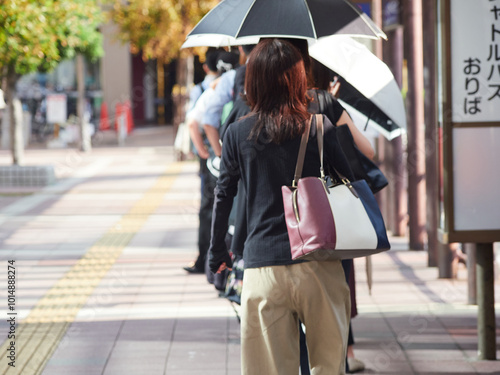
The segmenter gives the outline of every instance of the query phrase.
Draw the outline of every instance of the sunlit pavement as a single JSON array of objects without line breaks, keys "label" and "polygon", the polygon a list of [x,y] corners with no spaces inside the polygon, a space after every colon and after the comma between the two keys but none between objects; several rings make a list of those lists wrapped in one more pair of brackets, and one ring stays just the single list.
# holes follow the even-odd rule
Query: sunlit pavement
[{"label": "sunlit pavement", "polygon": [[[121,148],[112,133],[98,136],[93,152],[86,155],[73,148],[59,149],[30,148],[26,152],[26,165],[54,165],[59,183],[43,189],[0,188],[0,283],[1,336],[6,340],[0,350],[0,374],[88,375],[169,374],[240,374],[239,325],[234,308],[206,280],[205,275],[189,275],[181,268],[196,257],[199,193],[198,163],[191,161],[176,162],[171,126],[136,129]],[[355,259],[358,316],[352,321],[355,340],[354,354],[366,364],[365,374],[500,374],[500,361],[477,361],[476,307],[467,305],[467,280],[464,266],[459,269],[457,280],[438,279],[437,269],[427,267],[426,252],[408,251],[406,238],[392,238],[393,251],[373,256],[373,283],[369,291],[364,259]],[[0,164],[10,164],[10,154],[3,149],[0,153]],[[497,276],[495,300],[499,300],[499,280]]]}]

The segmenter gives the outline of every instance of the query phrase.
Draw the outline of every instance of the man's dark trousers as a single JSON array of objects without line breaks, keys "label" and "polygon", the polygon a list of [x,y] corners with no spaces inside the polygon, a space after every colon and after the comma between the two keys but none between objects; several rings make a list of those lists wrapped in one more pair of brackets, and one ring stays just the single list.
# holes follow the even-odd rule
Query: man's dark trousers
[{"label": "man's dark trousers", "polygon": [[211,233],[212,212],[214,203],[214,191],[217,179],[209,172],[207,165],[207,160],[200,159],[201,196],[201,200],[199,214],[199,221],[198,244],[199,254],[194,266],[199,270],[205,270],[205,262],[208,250],[210,245]]}]

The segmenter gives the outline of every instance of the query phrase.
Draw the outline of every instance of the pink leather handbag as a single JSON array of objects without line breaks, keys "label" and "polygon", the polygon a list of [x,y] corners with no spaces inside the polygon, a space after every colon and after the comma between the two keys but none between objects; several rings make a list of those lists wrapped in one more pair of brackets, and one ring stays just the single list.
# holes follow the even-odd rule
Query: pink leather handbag
[{"label": "pink leather handbag", "polygon": [[304,160],[312,119],[308,124],[302,138],[293,182],[291,186],[283,186],[282,191],[286,223],[290,242],[292,259],[327,260],[352,258],[370,255],[390,249],[385,226],[380,210],[373,194],[365,180],[351,182],[345,178],[338,184],[331,186],[327,186],[323,166],[323,115],[314,115],[317,128],[318,145],[320,156],[320,171],[321,177],[309,177],[301,178]]}]

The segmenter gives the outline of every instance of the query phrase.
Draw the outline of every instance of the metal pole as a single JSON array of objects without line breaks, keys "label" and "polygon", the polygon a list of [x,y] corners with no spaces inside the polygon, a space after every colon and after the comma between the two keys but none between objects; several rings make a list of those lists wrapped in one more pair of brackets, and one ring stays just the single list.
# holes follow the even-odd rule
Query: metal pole
[{"label": "metal pole", "polygon": [[477,243],[477,289],[478,311],[477,327],[478,329],[478,356],[480,360],[496,360],[496,326],[495,317],[494,294],[494,273],[493,268],[494,263],[493,248],[493,243]]},{"label": "metal pole", "polygon": [[453,254],[452,245],[448,244],[443,244],[438,241],[437,248],[438,274],[438,278],[453,278],[452,265],[453,258]]},{"label": "metal pole", "polygon": [[424,41],[424,66],[427,73],[424,78],[425,92],[425,97],[424,101],[425,109],[425,145],[426,191],[427,240],[428,266],[433,267],[437,266],[437,259],[439,215],[439,208],[438,204],[439,194],[438,158],[437,115],[437,91],[436,52],[436,33],[437,11],[435,0],[423,0],[424,18],[423,16]]},{"label": "metal pole", "polygon": [[425,177],[425,150],[424,127],[424,106],[423,51],[422,18],[422,0],[406,0],[405,5],[407,14],[408,48],[409,53],[408,60],[408,101],[409,106],[408,117],[408,155],[407,159],[408,175],[409,230],[409,244],[411,250],[423,250],[426,236]]},{"label": "metal pole", "polygon": [[477,254],[476,249],[476,245],[472,243],[463,244],[467,258],[466,265],[467,269],[468,285],[468,304],[473,305],[477,305],[477,285],[476,281],[477,277],[476,272],[477,263],[476,254]]},{"label": "metal pole", "polygon": [[[376,160],[381,170],[385,174],[387,174],[386,168],[387,162],[387,158],[385,146],[385,138],[379,135],[376,141]],[[371,16],[374,22],[382,29],[382,0],[371,0]],[[387,217],[387,189],[384,189],[376,194],[376,198],[382,212],[385,217]],[[382,40],[375,40],[373,45],[374,49],[374,54],[382,61],[383,57]]]},{"label": "metal pole", "polygon": [[[401,135],[391,141],[392,154],[391,169],[391,173],[393,177],[392,184],[389,188],[393,195],[392,199],[394,200],[393,208],[393,218],[392,229],[394,236],[402,236],[406,235],[407,229],[407,210],[406,171],[404,163],[403,148],[403,140]],[[388,55],[391,59],[389,64],[396,81],[401,89],[403,85],[403,63],[404,59],[403,52],[404,46],[403,27],[400,26],[390,32],[389,37],[391,50]]]},{"label": "metal pole", "polygon": [[[372,18],[376,25],[382,28],[383,26],[382,4],[382,0],[372,0],[371,9],[372,7]],[[383,50],[382,47],[382,41],[383,40],[379,39],[374,41],[374,54],[381,59],[382,59]]]}]

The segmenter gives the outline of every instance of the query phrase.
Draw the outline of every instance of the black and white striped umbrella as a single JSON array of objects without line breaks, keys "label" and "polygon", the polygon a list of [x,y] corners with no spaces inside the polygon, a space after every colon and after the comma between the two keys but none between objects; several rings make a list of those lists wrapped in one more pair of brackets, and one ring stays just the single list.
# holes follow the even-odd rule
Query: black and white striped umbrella
[{"label": "black and white striped umbrella", "polygon": [[188,37],[207,34],[218,35],[226,35],[233,38],[252,37],[276,37],[289,38],[316,39],[337,34],[378,39],[386,37],[382,30],[376,26],[372,20],[355,5],[347,0],[223,0],[206,15],[194,28],[188,35]]}]

